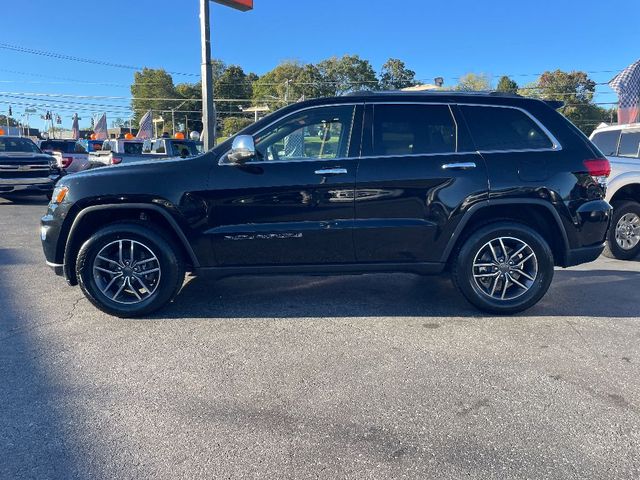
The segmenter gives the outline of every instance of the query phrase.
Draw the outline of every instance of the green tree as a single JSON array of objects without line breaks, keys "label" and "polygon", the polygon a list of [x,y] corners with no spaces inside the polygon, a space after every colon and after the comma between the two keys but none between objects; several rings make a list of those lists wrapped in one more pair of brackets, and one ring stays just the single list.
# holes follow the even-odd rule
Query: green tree
[{"label": "green tree", "polygon": [[[0,129],[2,129],[7,126],[7,116],[5,115],[0,114]],[[9,117],[9,126],[14,127],[18,126],[20,124],[13,117]]]},{"label": "green tree", "polygon": [[486,74],[482,74],[468,73],[460,78],[455,90],[466,91],[486,91],[491,90],[491,83],[488,76]]},{"label": "green tree", "polygon": [[380,90],[397,90],[409,87],[414,86],[418,83],[415,78],[415,72],[407,68],[404,62],[398,59],[391,58],[383,65],[380,77]]},{"label": "green tree", "polygon": [[201,82],[191,84],[189,83],[184,83],[176,85],[176,91],[181,100],[181,103],[174,105],[175,109],[175,117],[177,123],[184,123],[189,132],[194,131],[202,132],[202,93]]},{"label": "green tree", "polygon": [[346,55],[340,58],[333,57],[320,62],[317,67],[322,78],[323,85],[327,87],[322,90],[322,94],[338,95],[353,91],[366,90],[374,90],[378,88],[378,80],[374,71],[368,60],[361,59],[358,55]]},{"label": "green tree", "polygon": [[[251,80],[241,67],[236,65],[230,65],[218,79],[215,84],[214,91],[214,95],[216,99],[216,106],[220,118],[236,115],[240,112],[240,107],[245,102],[240,102],[234,100],[245,100],[247,105],[251,102],[253,89]],[[224,99],[229,99],[234,101],[225,102]]]},{"label": "green tree", "polygon": [[256,80],[252,84],[252,93],[254,105],[268,104],[274,110],[284,105],[297,101],[302,98],[310,98],[320,96],[324,96],[322,78],[316,66],[290,61],[282,63]]},{"label": "green tree", "polygon": [[527,96],[547,100],[558,100],[564,102],[564,106],[560,111],[579,128],[586,134],[590,134],[597,125],[602,122],[609,122],[611,118],[611,112],[593,103],[596,85],[585,72],[579,71],[568,72],[557,70],[544,72],[537,81],[522,88],[519,92]]},{"label": "green tree", "polygon": [[234,135],[246,127],[252,124],[253,120],[249,118],[243,117],[234,117],[228,116],[222,122],[223,126],[221,134],[225,137],[230,137]]},{"label": "green tree", "polygon": [[132,107],[134,114],[134,123],[138,124],[141,117],[149,110],[153,110],[155,115],[164,114],[177,106],[177,102],[182,100],[177,100],[178,94],[174,85],[172,77],[163,69],[156,69],[144,68],[142,71],[134,73],[134,81],[131,86],[132,102]]},{"label": "green tree", "polygon": [[500,92],[510,93],[514,94],[518,92],[518,88],[519,88],[517,83],[507,76],[502,76],[499,81],[496,90]]}]

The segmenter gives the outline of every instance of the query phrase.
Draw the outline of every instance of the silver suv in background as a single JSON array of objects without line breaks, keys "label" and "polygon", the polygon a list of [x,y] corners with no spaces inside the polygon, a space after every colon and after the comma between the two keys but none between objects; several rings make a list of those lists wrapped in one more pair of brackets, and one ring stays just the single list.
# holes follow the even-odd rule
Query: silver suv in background
[{"label": "silver suv in background", "polygon": [[640,123],[624,125],[613,125],[601,124],[592,134],[590,138],[595,145],[607,156],[611,165],[611,174],[608,178],[606,199],[611,203],[614,208],[611,227],[608,234],[608,246],[604,254],[610,257],[626,260],[637,258],[640,253]]}]

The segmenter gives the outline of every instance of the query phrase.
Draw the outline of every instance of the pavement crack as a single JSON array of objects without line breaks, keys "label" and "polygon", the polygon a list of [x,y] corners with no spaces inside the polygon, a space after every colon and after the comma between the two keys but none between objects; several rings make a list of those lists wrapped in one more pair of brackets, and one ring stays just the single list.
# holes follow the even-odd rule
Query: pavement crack
[{"label": "pavement crack", "polygon": [[60,323],[65,323],[72,320],[75,315],[78,304],[85,298],[82,296],[75,300],[72,305],[69,311],[63,318],[51,321],[50,322],[38,323],[28,326],[21,326],[8,331],[10,332],[0,338],[0,342],[3,342],[23,333],[35,330],[36,329]]}]

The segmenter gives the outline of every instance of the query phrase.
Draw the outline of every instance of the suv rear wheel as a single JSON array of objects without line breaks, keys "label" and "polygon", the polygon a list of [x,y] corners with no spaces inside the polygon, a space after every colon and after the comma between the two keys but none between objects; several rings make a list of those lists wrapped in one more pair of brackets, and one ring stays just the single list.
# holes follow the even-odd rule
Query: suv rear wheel
[{"label": "suv rear wheel", "polygon": [[483,311],[500,314],[513,314],[529,308],[538,302],[546,293],[551,283],[554,273],[553,255],[547,241],[532,229],[524,225],[508,222],[501,222],[488,225],[471,234],[460,248],[454,260],[452,271],[454,283],[468,301]]},{"label": "suv rear wheel", "polygon": [[121,317],[134,317],[148,314],[160,308],[173,299],[183,284],[185,273],[185,268],[178,249],[167,236],[145,225],[133,223],[119,223],[110,225],[98,231],[85,242],[79,251],[76,268],[77,277],[82,291],[95,306],[106,313]]},{"label": "suv rear wheel", "polygon": [[607,241],[607,247],[604,253],[607,257],[625,260],[630,260],[636,258],[640,253],[640,204],[632,201],[627,201],[623,202],[617,202],[613,204],[614,209],[611,226],[608,232]]}]

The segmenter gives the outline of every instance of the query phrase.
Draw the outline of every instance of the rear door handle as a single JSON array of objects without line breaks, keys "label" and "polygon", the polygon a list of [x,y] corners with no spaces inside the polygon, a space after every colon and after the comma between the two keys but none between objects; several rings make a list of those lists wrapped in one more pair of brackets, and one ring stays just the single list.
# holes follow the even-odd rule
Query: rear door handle
[{"label": "rear door handle", "polygon": [[463,170],[472,169],[477,167],[476,163],[472,162],[461,162],[459,163],[454,163],[446,164],[442,165],[442,169],[447,170]]},{"label": "rear door handle", "polygon": [[348,173],[347,169],[341,168],[327,168],[329,169],[324,169],[316,170],[315,173],[317,175],[326,175],[324,176],[337,175],[346,174]]}]

